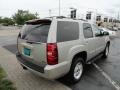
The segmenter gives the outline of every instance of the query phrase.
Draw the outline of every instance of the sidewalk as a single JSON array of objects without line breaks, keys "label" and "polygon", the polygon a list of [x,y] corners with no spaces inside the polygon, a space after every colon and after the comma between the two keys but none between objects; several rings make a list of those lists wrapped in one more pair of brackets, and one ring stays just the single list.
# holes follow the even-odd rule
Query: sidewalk
[{"label": "sidewalk", "polygon": [[0,63],[1,65],[4,69],[8,75],[8,78],[14,83],[16,88],[18,89],[16,90],[71,90],[71,89],[64,85],[56,81],[53,81],[47,80],[36,75],[28,71],[23,70],[21,66],[18,63],[16,59],[15,55],[5,49],[1,47],[0,48]]}]

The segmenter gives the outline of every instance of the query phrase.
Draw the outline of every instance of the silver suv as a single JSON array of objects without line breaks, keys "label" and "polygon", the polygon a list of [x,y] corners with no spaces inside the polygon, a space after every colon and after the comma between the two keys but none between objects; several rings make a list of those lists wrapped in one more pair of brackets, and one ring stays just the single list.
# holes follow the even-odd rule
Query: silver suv
[{"label": "silver suv", "polygon": [[82,75],[83,71],[83,67],[85,64],[89,64],[93,62],[98,55],[102,55],[105,59],[107,57],[109,52],[110,40],[107,32],[104,32],[95,25],[91,24],[86,21],[82,20],[69,19],[65,18],[59,18],[55,17],[57,18],[50,18],[35,20],[27,21],[25,25],[23,27],[18,36],[17,44],[18,48],[18,52],[16,55],[17,59],[24,69],[27,69],[36,73],[43,77],[50,79],[54,79],[67,75],[70,81],[74,82],[74,83],[79,81]]}]

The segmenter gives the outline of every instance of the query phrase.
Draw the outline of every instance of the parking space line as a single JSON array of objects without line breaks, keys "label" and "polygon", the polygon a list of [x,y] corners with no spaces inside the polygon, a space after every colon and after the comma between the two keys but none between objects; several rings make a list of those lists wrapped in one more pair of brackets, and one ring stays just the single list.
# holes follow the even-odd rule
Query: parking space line
[{"label": "parking space line", "polygon": [[112,80],[110,76],[106,75],[108,74],[102,70],[97,64],[93,63],[94,67],[96,67],[97,70],[98,68],[99,73],[100,71],[102,75],[116,88],[116,90],[120,90],[120,86],[113,80]]}]

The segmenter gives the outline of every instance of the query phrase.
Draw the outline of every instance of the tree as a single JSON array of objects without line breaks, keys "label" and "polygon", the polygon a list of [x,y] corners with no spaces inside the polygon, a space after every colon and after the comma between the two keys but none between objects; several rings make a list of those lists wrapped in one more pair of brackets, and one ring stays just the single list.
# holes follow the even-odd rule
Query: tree
[{"label": "tree", "polygon": [[2,17],[0,17],[0,23],[2,23]]},{"label": "tree", "polygon": [[2,23],[5,25],[14,25],[15,24],[13,20],[13,19],[6,17],[0,20],[2,20],[1,24]]},{"label": "tree", "polygon": [[15,23],[13,20],[13,19],[6,17],[4,18],[0,17],[0,24],[7,25],[14,25]]},{"label": "tree", "polygon": [[14,16],[13,14],[13,19],[15,22],[16,23],[19,25],[23,25],[25,22],[26,21],[34,19],[37,19],[38,18],[38,14],[37,13],[35,14],[29,13],[31,12],[24,10],[26,11],[22,10],[18,10],[17,14],[16,12]]}]

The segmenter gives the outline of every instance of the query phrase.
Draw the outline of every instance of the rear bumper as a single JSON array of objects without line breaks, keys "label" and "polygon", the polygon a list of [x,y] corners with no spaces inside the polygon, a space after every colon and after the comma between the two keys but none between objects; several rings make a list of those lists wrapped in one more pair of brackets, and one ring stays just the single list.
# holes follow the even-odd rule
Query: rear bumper
[{"label": "rear bumper", "polygon": [[16,56],[20,64],[21,64],[31,71],[45,78],[50,79],[56,79],[60,77],[65,75],[65,74],[69,72],[69,68],[70,64],[71,63],[65,62],[55,65],[39,65],[32,63],[34,62],[29,62],[32,61],[27,58],[23,56],[18,53],[17,52]]},{"label": "rear bumper", "polygon": [[21,64],[30,68],[41,73],[44,73],[44,69],[45,65],[40,66],[29,61],[34,61],[29,59],[31,58],[27,58],[22,55],[21,55],[18,53],[17,52],[16,56],[18,60]]}]

